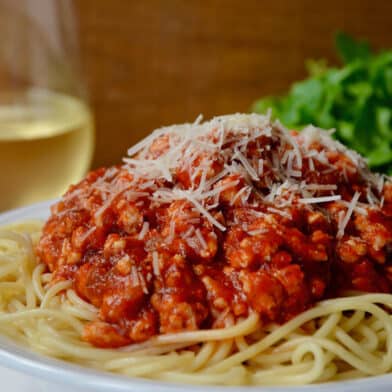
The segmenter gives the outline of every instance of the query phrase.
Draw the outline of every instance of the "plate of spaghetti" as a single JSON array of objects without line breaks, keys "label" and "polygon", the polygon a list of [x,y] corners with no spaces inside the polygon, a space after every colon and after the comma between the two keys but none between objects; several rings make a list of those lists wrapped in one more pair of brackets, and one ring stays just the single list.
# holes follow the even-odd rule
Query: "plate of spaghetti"
[{"label": "plate of spaghetti", "polygon": [[364,158],[333,139],[332,132],[309,126],[299,132],[288,130],[268,115],[234,114],[192,123],[160,128],[131,148],[121,164],[92,171],[79,183],[71,186],[61,199],[5,213],[0,218],[0,364],[65,390],[94,390],[202,391],[206,384],[215,391],[230,390],[230,385],[243,392],[255,387],[277,391],[303,390],[360,391],[376,386],[381,391],[390,390],[392,365],[392,184],[390,177],[370,172]]}]

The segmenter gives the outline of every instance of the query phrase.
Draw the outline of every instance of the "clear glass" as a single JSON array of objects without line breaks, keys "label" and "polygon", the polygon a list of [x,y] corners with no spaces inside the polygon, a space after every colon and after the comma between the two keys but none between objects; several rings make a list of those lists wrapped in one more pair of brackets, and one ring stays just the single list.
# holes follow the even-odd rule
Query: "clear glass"
[{"label": "clear glass", "polygon": [[93,117],[86,98],[86,90],[81,71],[77,37],[76,23],[71,0],[0,0],[0,207],[0,211],[60,196],[70,184],[79,181],[89,168],[93,154],[94,138]]}]

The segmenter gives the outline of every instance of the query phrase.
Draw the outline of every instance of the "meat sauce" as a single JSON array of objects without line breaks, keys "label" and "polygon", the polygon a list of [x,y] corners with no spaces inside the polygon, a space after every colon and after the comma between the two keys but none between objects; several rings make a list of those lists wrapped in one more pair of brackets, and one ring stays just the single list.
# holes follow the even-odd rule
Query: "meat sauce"
[{"label": "meat sauce", "polygon": [[[160,134],[138,154],[121,166],[93,171],[80,183],[72,186],[59,202],[52,207],[52,213],[45,225],[36,253],[53,274],[53,282],[66,279],[71,280],[78,295],[99,309],[98,319],[85,325],[83,338],[97,347],[117,347],[146,340],[158,334],[229,326],[253,312],[259,313],[262,323],[283,323],[323,298],[337,295],[344,290],[391,292],[392,284],[391,246],[392,236],[392,187],[387,183],[376,188],[364,173],[362,161],[357,165],[343,147],[334,145],[331,138],[325,144],[322,138],[309,141],[302,133],[289,133],[268,122],[238,129],[226,123],[222,142],[221,128],[211,121],[208,130],[193,139],[201,142],[192,149],[192,159],[187,158],[186,143],[180,150],[175,162],[169,165],[170,177],[149,170],[142,176],[135,165],[143,161],[145,165],[168,155],[178,142],[178,132]],[[330,201],[310,203],[312,197],[331,197]],[[357,203],[349,216],[350,204],[357,194]],[[205,191],[203,198],[195,199],[202,187]],[[207,142],[216,146],[216,150],[202,146]],[[300,149],[301,164],[294,154]],[[249,143],[242,144],[245,137]]]}]

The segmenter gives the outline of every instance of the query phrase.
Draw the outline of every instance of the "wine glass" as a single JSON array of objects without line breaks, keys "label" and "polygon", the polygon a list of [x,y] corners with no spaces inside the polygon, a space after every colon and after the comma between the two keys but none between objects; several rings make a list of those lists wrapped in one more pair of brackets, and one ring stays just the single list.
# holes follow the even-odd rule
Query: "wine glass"
[{"label": "wine glass", "polygon": [[76,23],[71,0],[0,0],[0,185],[0,211],[60,196],[70,184],[79,181],[89,168],[93,154],[94,138],[93,118],[86,99],[86,89],[82,78],[76,28]]}]

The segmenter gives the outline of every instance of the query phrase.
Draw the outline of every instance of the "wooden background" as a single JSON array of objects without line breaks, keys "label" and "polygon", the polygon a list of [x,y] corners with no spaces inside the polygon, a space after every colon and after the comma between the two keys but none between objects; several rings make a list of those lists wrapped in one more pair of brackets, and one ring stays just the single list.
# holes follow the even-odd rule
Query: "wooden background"
[{"label": "wooden background", "polygon": [[377,48],[392,47],[392,0],[386,0],[205,0],[201,1],[193,0],[74,0],[79,21],[82,55],[92,103],[96,115],[97,140],[94,167],[116,163],[125,154],[127,147],[158,126],[194,120],[200,112],[208,118],[214,115],[248,110],[253,100],[263,95],[283,92],[292,81],[305,76],[304,62],[306,58],[326,58],[333,63],[337,63],[333,48],[333,35],[338,28],[367,39]]}]

